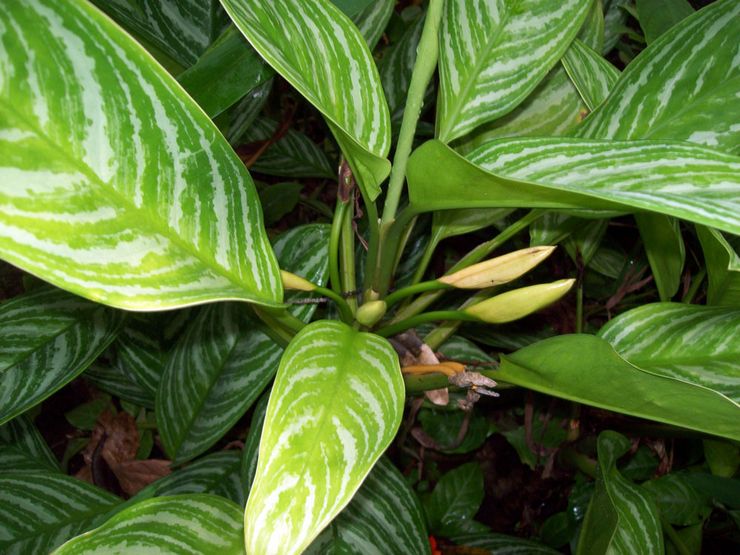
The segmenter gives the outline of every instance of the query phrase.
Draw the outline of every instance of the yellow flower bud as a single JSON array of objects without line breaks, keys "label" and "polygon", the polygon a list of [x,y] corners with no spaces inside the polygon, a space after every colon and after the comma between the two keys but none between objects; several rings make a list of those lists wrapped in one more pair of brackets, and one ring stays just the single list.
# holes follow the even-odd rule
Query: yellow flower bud
[{"label": "yellow flower bud", "polygon": [[555,302],[568,292],[574,283],[575,279],[566,279],[544,284],[540,284],[512,290],[496,296],[466,308],[464,312],[484,322],[498,324],[509,322],[522,318]]},{"label": "yellow flower bud", "polygon": [[556,247],[552,246],[539,246],[519,250],[476,264],[447,276],[440,277],[437,281],[457,288],[470,289],[480,289],[509,282],[521,276],[533,268],[549,256]]},{"label": "yellow flower bud", "polygon": [[290,290],[296,290],[309,292],[315,290],[317,286],[306,279],[284,270],[280,270],[282,283],[284,288]]},{"label": "yellow flower bud", "polygon": [[386,313],[387,306],[385,301],[381,300],[374,300],[366,303],[359,307],[356,314],[356,321],[365,326],[371,326],[378,322]]}]

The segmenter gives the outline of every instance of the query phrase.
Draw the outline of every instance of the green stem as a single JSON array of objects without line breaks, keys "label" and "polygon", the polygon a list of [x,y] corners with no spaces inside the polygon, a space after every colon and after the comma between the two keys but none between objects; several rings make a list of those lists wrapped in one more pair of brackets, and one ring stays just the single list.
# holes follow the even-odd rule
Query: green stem
[{"label": "green stem", "polygon": [[594,460],[570,447],[567,447],[561,450],[560,456],[563,461],[569,463],[576,468],[588,476],[595,479],[597,475],[597,464]]},{"label": "green stem", "polygon": [[292,315],[284,308],[277,309],[257,306],[253,306],[254,310],[257,315],[266,325],[272,332],[270,335],[279,342],[287,344],[297,332],[299,332],[306,324]]},{"label": "green stem", "polygon": [[681,300],[681,302],[687,304],[691,304],[704,279],[706,275],[706,269],[703,268],[697,272],[697,273],[694,277],[690,286],[688,290]]},{"label": "green stem", "polygon": [[576,321],[575,332],[579,334],[583,332],[583,279],[579,279],[576,295]]},{"label": "green stem", "polygon": [[[424,337],[424,342],[433,350],[438,349],[449,337],[455,333],[462,323],[462,321],[458,320],[456,321],[446,321],[442,323]],[[461,310],[467,307],[483,300],[490,296],[490,290],[484,290],[476,293],[466,300],[457,310]]]},{"label": "green stem", "polygon": [[439,243],[439,241],[433,234],[425,248],[423,255],[412,277],[411,282],[412,285],[420,282],[423,277],[425,272],[431,261],[433,255]]},{"label": "green stem", "polygon": [[387,307],[389,307],[395,304],[402,299],[415,294],[442,289],[449,289],[452,287],[436,280],[430,280],[405,287],[397,290],[387,296],[385,300]]},{"label": "green stem", "polygon": [[[440,373],[420,374],[405,374],[403,377],[405,384],[407,394],[411,394],[420,393],[425,391],[450,387],[449,378],[445,375]],[[497,372],[494,370],[487,370],[476,368],[475,372],[495,380],[497,377]],[[501,386],[502,390],[507,387]]]},{"label": "green stem", "polygon": [[661,515],[661,524],[664,532],[668,537],[673,544],[680,555],[691,555],[691,550],[687,547],[671,524],[667,521],[665,517]]},{"label": "green stem", "polygon": [[329,298],[335,302],[340,313],[341,318],[345,323],[350,324],[354,321],[354,314],[346,300],[342,296],[327,288],[317,286],[314,291],[319,294]]},{"label": "green stem", "polygon": [[380,329],[375,332],[378,335],[385,337],[393,336],[406,330],[420,325],[429,322],[444,320],[452,320],[477,321],[477,319],[463,312],[446,310],[448,311],[434,311],[420,314],[394,324],[391,324]]},{"label": "green stem", "polygon": [[[340,268],[342,288],[342,292],[354,292],[356,289],[355,258],[354,233],[352,222],[354,212],[353,207],[353,200],[349,200],[349,207],[346,211],[342,224],[340,246]],[[357,302],[354,294],[346,300],[353,316],[357,308]]]},{"label": "green stem", "polygon": [[342,231],[342,227],[348,208],[349,203],[342,202],[338,196],[332,224],[329,245],[329,272],[331,287],[335,292],[342,293],[342,284],[340,276],[339,263],[340,240]]}]

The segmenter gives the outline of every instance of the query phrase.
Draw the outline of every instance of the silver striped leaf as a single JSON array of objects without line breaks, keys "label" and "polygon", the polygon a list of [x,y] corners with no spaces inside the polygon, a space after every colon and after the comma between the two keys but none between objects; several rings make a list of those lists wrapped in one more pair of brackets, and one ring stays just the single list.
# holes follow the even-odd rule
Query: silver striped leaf
[{"label": "silver striped leaf", "polygon": [[589,140],[562,138],[523,138],[495,141],[476,150],[466,160],[438,141],[429,141],[416,150],[410,159],[408,173],[410,201],[413,209],[419,211],[467,207],[532,207],[640,210],[663,213],[740,235],[740,158],[697,145],[674,142]]},{"label": "silver striped leaf", "polygon": [[570,400],[622,413],[649,419],[736,440],[740,439],[737,404],[716,391],[687,379],[675,378],[651,368],[644,369],[620,356],[608,342],[602,338],[583,334],[559,336],[545,339],[502,357],[501,365],[496,373],[496,380],[517,385]]},{"label": "silver striped leaf", "polygon": [[275,373],[282,350],[275,342],[260,331],[247,313],[248,308],[238,303],[216,303],[203,308],[190,324],[168,358],[156,398],[156,414],[160,435],[166,452],[176,465],[204,452],[226,433],[257,398]]},{"label": "silver striped leaf", "polygon": [[205,494],[186,495],[154,498],[131,505],[108,520],[98,528],[72,539],[54,551],[52,555],[87,555],[109,553],[135,553],[139,555],[152,555],[165,553],[196,554],[243,555],[244,550],[240,507],[231,501],[217,496]]},{"label": "silver striped leaf", "polygon": [[[416,494],[412,491],[402,475],[388,459],[381,457],[349,504],[316,539],[303,554],[306,555],[321,555],[333,552],[340,552],[349,555],[426,555],[431,552],[423,513]],[[337,548],[341,545],[345,546],[346,552]]]},{"label": "silver striped leaf", "polygon": [[733,247],[719,231],[701,226],[697,226],[697,233],[703,250],[708,279],[707,304],[740,308],[740,257]]},{"label": "silver striped leaf", "polygon": [[366,41],[370,50],[373,50],[382,36],[395,7],[395,0],[372,0],[367,7],[351,18]]},{"label": "silver striped leaf", "polygon": [[659,478],[642,483],[642,487],[652,494],[662,516],[671,524],[681,526],[687,526],[703,523],[712,511],[712,506],[708,497],[698,493],[684,473],[670,473]]},{"label": "silver striped leaf", "polygon": [[740,4],[735,0],[719,0],[702,9],[672,28],[642,52],[625,70],[606,101],[589,116],[577,132],[579,137],[616,139],[621,140],[639,138],[684,140],[713,147],[733,153],[740,153],[740,128],[735,123],[740,120],[740,96],[736,95],[740,84],[740,58],[737,54],[737,38],[740,34]]},{"label": "silver striped leaf", "polygon": [[255,405],[250,422],[250,427],[245,442],[242,454],[240,473],[242,483],[247,497],[253,483],[256,472],[260,440],[270,394],[270,390],[268,390],[262,396]]},{"label": "silver striped leaf", "polygon": [[[269,175],[300,178],[307,177],[320,177],[332,179],[336,179],[337,172],[330,163],[326,155],[308,136],[293,129],[288,129],[282,136],[265,150],[251,167],[252,171]],[[245,143],[253,143],[265,141],[271,139],[279,127],[280,123],[265,116],[254,120],[250,126],[242,136],[240,142]]]},{"label": "silver striped leaf", "polygon": [[203,493],[218,495],[243,506],[246,500],[239,472],[241,461],[241,454],[237,451],[232,450],[217,452],[203,457],[172,473],[154,482],[140,492],[141,499],[157,496],[166,496]]},{"label": "silver striped leaf", "polygon": [[603,4],[604,12],[604,43],[601,50],[602,54],[607,54],[615,47],[626,28],[625,24],[628,16],[628,9],[631,4],[631,0],[604,0]]},{"label": "silver striped leaf", "polygon": [[590,111],[593,111],[603,101],[607,98],[615,83],[619,77],[620,73],[614,66],[593,49],[576,38],[569,47],[561,61],[570,78]]},{"label": "silver striped leaf", "polygon": [[260,443],[258,464],[245,515],[246,549],[250,553],[290,555],[301,553],[350,501],[377,460],[391,443],[401,421],[404,399],[404,386],[397,355],[389,342],[375,335],[359,332],[340,322],[322,321],[308,325],[297,334],[285,350],[271,394]]},{"label": "silver striped leaf", "polygon": [[725,307],[711,307],[672,303],[655,303],[642,306],[619,315],[607,323],[599,332],[599,336],[609,342],[621,356],[639,368],[656,375],[682,381],[715,392],[729,400],[740,410],[740,309]]},{"label": "silver striped leaf", "polygon": [[[324,286],[328,279],[328,269],[329,253],[328,249],[331,227],[327,224],[309,224],[296,227],[281,234],[275,241],[273,247],[279,262],[280,267],[300,276],[317,285]],[[314,304],[301,304],[300,301],[311,297],[311,295],[297,291],[286,292],[285,302],[290,305],[288,311],[297,318],[305,322],[309,322],[318,305]]]},{"label": "silver striped leaf", "polygon": [[107,513],[121,502],[119,498],[83,481],[59,473],[49,472],[28,473],[24,472],[0,474],[0,551],[5,555],[22,555],[47,553],[70,538],[91,528],[96,518]]},{"label": "silver striped leaf", "polygon": [[35,291],[9,300],[0,305],[0,425],[8,421],[42,401],[84,371],[115,338],[124,322],[124,314],[67,294],[59,290],[45,287]]},{"label": "silver striped leaf", "polygon": [[563,0],[555,6],[547,0],[461,0],[447,3],[440,31],[439,71],[440,77],[437,113],[437,138],[446,143],[471,131],[482,124],[507,114],[523,101],[557,62],[577,33],[587,14],[590,4],[589,0]]},{"label": "silver striped leaf", "polygon": [[86,380],[92,382],[97,388],[121,399],[149,409],[154,409],[155,402],[153,394],[132,380],[126,372],[121,367],[120,363],[108,365],[100,363],[93,363],[85,372],[84,376]]},{"label": "silver striped leaf", "polygon": [[270,79],[250,91],[223,117],[228,121],[220,127],[229,143],[235,147],[239,145],[241,137],[245,134],[259,115],[268,99],[270,93],[272,89],[274,79]]},{"label": "silver striped leaf", "polygon": [[502,534],[485,532],[454,535],[450,539],[459,545],[474,548],[478,548],[491,555],[558,555],[560,552],[544,545],[533,541],[514,536],[510,536]]},{"label": "silver striped leaf", "polygon": [[595,491],[588,508],[578,542],[577,555],[589,555],[595,553],[629,553],[635,555],[652,555],[664,552],[662,529],[657,507],[648,493],[624,478],[617,469],[617,460],[630,449],[631,443],[627,438],[613,431],[600,432],[597,442],[598,464],[598,477]]},{"label": "silver striped leaf", "polygon": [[[562,65],[557,63],[523,102],[507,115],[481,126],[473,132],[455,143],[456,150],[465,155],[475,148],[498,138],[520,136],[561,136],[576,126],[586,116],[586,108],[581,98]],[[604,30],[604,19],[599,2],[593,2],[577,37],[593,48],[601,48]]]},{"label": "silver striped leaf", "polygon": [[245,300],[268,305],[280,303],[282,292],[278,269],[264,230],[257,195],[246,169],[209,119],[169,75],[137,43],[89,3],[46,0],[31,3],[11,0],[0,13],[4,54],[0,60],[0,257],[62,288],[103,303],[132,310],[157,310],[223,299]]},{"label": "silver striped leaf", "polygon": [[30,419],[23,415],[13,419],[5,425],[0,426],[0,474],[11,472],[25,472],[38,471],[42,472],[59,471],[60,467],[58,461],[36,427]]},{"label": "silver striped leaf", "polygon": [[152,396],[156,393],[164,367],[164,363],[167,353],[167,346],[164,336],[165,319],[169,320],[172,315],[160,313],[150,313],[148,314],[136,314],[128,317],[126,324],[113,345],[116,351],[116,366],[122,370],[133,382],[139,385]]},{"label": "silver striped leaf", "polygon": [[351,166],[360,186],[369,200],[374,200],[380,193],[379,185],[390,172],[390,162],[386,159],[390,146],[390,117],[375,63],[364,39],[351,20],[327,0],[315,0],[311,2],[300,0],[265,0],[258,2],[243,0],[221,0],[234,22],[262,57],[324,115],[341,149]]}]

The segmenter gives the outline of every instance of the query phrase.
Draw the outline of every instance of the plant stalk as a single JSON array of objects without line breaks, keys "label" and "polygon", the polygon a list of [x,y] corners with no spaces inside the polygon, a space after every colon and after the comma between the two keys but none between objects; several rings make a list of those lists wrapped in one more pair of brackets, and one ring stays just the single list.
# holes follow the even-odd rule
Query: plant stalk
[{"label": "plant stalk", "polygon": [[463,312],[446,310],[447,311],[434,311],[420,314],[396,323],[383,327],[374,333],[383,337],[393,336],[406,330],[420,325],[429,322],[444,320],[479,321],[474,317]]},{"label": "plant stalk", "polygon": [[342,282],[340,276],[339,262],[340,242],[343,222],[348,209],[349,202],[343,202],[339,196],[337,196],[336,206],[333,218],[330,235],[329,248],[329,272],[331,288],[338,294],[342,294]]}]

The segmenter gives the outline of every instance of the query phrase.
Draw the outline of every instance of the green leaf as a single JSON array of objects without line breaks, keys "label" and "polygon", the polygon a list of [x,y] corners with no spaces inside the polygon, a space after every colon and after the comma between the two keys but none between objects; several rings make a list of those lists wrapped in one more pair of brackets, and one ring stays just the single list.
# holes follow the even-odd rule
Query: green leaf
[{"label": "green leaf", "polygon": [[358,28],[371,50],[375,47],[382,35],[395,8],[395,0],[374,0],[368,4],[366,8],[351,18]]},{"label": "green leaf", "polygon": [[511,209],[503,209],[499,208],[487,209],[474,208],[476,209],[468,209],[446,210],[434,212],[432,220],[432,240],[436,243],[447,238],[472,232],[501,223],[512,211]]},{"label": "green leaf", "polygon": [[706,439],[703,442],[705,459],[713,475],[730,478],[734,476],[740,466],[740,446],[731,442]]},{"label": "green leaf", "polygon": [[[474,411],[468,413],[458,410],[437,410],[429,408],[423,408],[418,415],[418,420],[423,430],[438,446],[437,450],[444,453],[465,454],[480,448],[491,433],[491,426],[485,417]],[[461,433],[465,434],[460,438]]]},{"label": "green leaf", "polygon": [[9,555],[36,554],[47,553],[68,539],[93,527],[96,517],[103,515],[120,503],[120,499],[86,482],[55,472],[27,474],[22,473],[0,475],[0,551]]},{"label": "green leaf", "polygon": [[641,486],[652,494],[661,514],[672,525],[687,526],[703,522],[711,512],[712,508],[707,499],[699,494],[686,479],[684,474],[672,473],[644,483]]},{"label": "green leaf", "polygon": [[740,439],[737,421],[739,412],[736,405],[721,395],[700,385],[661,376],[638,368],[624,359],[602,338],[585,335],[565,335],[544,340],[503,357],[495,380],[514,384],[559,397],[626,414],[646,418],[734,439]]},{"label": "green leaf", "polygon": [[484,489],[483,474],[478,463],[466,463],[448,472],[440,479],[430,496],[425,500],[424,505],[428,520],[431,533],[449,536],[457,533],[457,527],[464,525],[465,521],[472,520],[479,509],[484,497]]},{"label": "green leaf", "polygon": [[168,553],[217,553],[225,555],[245,554],[242,539],[241,509],[235,503],[217,496],[204,494],[193,494],[185,496],[162,497],[147,500],[131,505],[111,518],[98,528],[69,541],[55,551],[53,555],[77,555],[99,553],[134,553],[142,555]]},{"label": "green leaf", "polygon": [[135,36],[141,37],[161,50],[185,67],[193,64],[213,40],[218,36],[224,21],[223,15],[220,11],[217,0],[163,0],[153,3],[143,3],[139,1],[123,0],[92,0],[96,4],[124,28]]},{"label": "green leaf", "polygon": [[[157,313],[149,313],[129,316],[126,326],[122,329],[114,345],[117,357],[116,365],[136,384],[140,386],[153,397],[156,393],[164,370],[164,364],[167,353],[167,347],[163,332],[164,325],[163,314]],[[171,314],[164,314],[167,319],[171,318]]]},{"label": "green leaf", "polygon": [[101,395],[85,403],[78,405],[73,409],[65,413],[65,418],[70,425],[81,430],[92,431],[95,427],[98,418],[104,411],[108,410],[115,414],[115,408],[109,395]]},{"label": "green leaf", "polygon": [[646,210],[671,215],[740,234],[740,158],[698,146],[675,142],[590,140],[545,138],[524,138],[494,141],[474,151],[466,160],[438,141],[429,141],[416,150],[409,160],[408,173],[410,201],[413,211],[423,211],[467,207],[519,207],[625,209]]},{"label": "green leaf", "polygon": [[42,401],[84,371],[115,338],[124,320],[124,314],[83,300],[52,288],[43,287],[34,292],[23,295],[4,302],[0,308],[0,424],[4,423]]},{"label": "green leaf", "polygon": [[60,470],[59,463],[33,422],[25,416],[19,416],[4,425],[0,426],[0,474],[10,472],[25,472],[36,471],[47,472]]},{"label": "green leaf", "polygon": [[86,370],[84,375],[85,379],[96,385],[99,389],[117,397],[122,400],[133,403],[150,409],[154,409],[154,395],[134,381],[121,369],[120,364],[110,366],[98,363],[95,363]]},{"label": "green leaf", "polygon": [[383,457],[379,460],[349,504],[316,539],[304,553],[308,555],[323,555],[327,553],[346,553],[337,548],[343,544],[348,547],[347,555],[366,555],[372,553],[387,555],[425,555],[430,553],[430,549],[423,514],[417,497],[407,484],[405,479],[389,460]]},{"label": "green leaf", "polygon": [[235,105],[226,112],[217,118],[217,122],[225,137],[231,145],[237,147],[241,142],[241,138],[248,130],[259,115],[264,107],[269,97],[275,79],[273,78],[252,89]]},{"label": "green leaf", "polygon": [[247,495],[250,490],[253,483],[256,471],[260,441],[269,398],[270,391],[268,389],[260,398],[255,405],[250,422],[250,427],[246,439],[241,460],[240,475],[242,484]]},{"label": "green leaf", "polygon": [[622,140],[640,138],[685,140],[740,154],[740,129],[735,124],[740,118],[740,98],[736,94],[740,86],[740,59],[736,54],[736,44],[740,31],[740,4],[734,0],[719,0],[704,8],[672,28],[642,52],[625,70],[606,101],[590,115],[577,132],[580,137]]},{"label": "green leaf", "polygon": [[244,492],[239,473],[241,454],[237,451],[220,451],[201,458],[176,471],[169,475],[156,481],[142,491],[147,497],[207,493],[221,496],[243,506],[245,501]]},{"label": "green leaf", "polygon": [[617,44],[626,27],[625,26],[628,14],[627,9],[631,5],[631,0],[604,0],[604,44],[601,53],[605,54],[609,53]]},{"label": "green leaf", "polygon": [[619,76],[620,72],[597,52],[576,38],[571,44],[562,59],[562,64],[587,106],[589,110],[593,110],[607,98]]},{"label": "green leaf", "polygon": [[697,232],[703,251],[709,283],[707,295],[707,304],[714,305],[729,306],[740,308],[740,257],[726,239],[719,231],[702,226],[697,226]]},{"label": "green leaf", "polygon": [[237,303],[217,303],[203,308],[190,324],[168,359],[156,398],[156,413],[161,438],[166,451],[175,464],[191,459],[208,449],[230,429],[256,399],[274,375],[282,350],[275,342],[258,329],[247,313],[247,307]]},{"label": "green leaf", "polygon": [[386,340],[371,334],[358,332],[339,322],[321,321],[307,326],[296,335],[284,352],[271,394],[260,445],[258,465],[245,516],[246,550],[251,553],[271,552],[277,549],[286,554],[300,553],[319,533],[349,502],[376,461],[391,442],[400,424],[403,410],[404,386],[396,353]]},{"label": "green leaf", "polygon": [[636,214],[635,216],[643,243],[653,274],[661,301],[668,302],[676,293],[681,283],[681,279],[685,261],[685,248],[679,225],[675,219],[658,214]]},{"label": "green leaf", "polygon": [[605,431],[599,434],[597,445],[599,470],[596,490],[589,505],[580,535],[577,554],[600,553],[630,553],[636,555],[651,555],[664,552],[663,537],[657,508],[648,495],[638,487],[625,479],[619,472],[616,465],[617,459],[630,449],[630,440],[615,432]]},{"label": "green leaf", "polygon": [[318,0],[308,3],[301,0],[270,0],[258,2],[243,0],[221,0],[224,6],[238,27],[263,58],[325,116],[330,127],[366,196],[373,201],[380,192],[379,184],[386,178],[390,170],[390,162],[386,159],[390,146],[390,118],[376,66],[365,41],[356,27],[343,13],[326,0]]},{"label": "green leaf", "polygon": [[366,9],[373,0],[331,0],[333,4],[337,6],[341,11],[350,17],[354,16]]},{"label": "green leaf", "polygon": [[230,26],[203,54],[194,65],[179,75],[177,79],[180,84],[211,118],[216,117],[238,101],[251,90],[273,77],[274,73],[262,60],[256,52],[245,40],[238,30]]},{"label": "green leaf", "polygon": [[[282,136],[263,153],[259,157],[252,167],[253,171],[269,175],[300,178],[311,177],[320,177],[336,179],[337,171],[333,169],[324,152],[307,136],[293,129],[288,129]],[[268,118],[257,118],[241,138],[242,142],[257,143],[271,139],[278,130],[279,122]]]},{"label": "green leaf", "polygon": [[440,46],[439,61],[440,83],[437,112],[437,138],[446,143],[471,131],[482,124],[507,114],[526,98],[560,58],[578,31],[591,3],[585,0],[564,0],[555,7],[545,0],[504,1],[496,3],[471,0],[460,0],[456,2],[447,2],[440,32]]},{"label": "green leaf", "polygon": [[643,31],[648,45],[653,42],[665,32],[673,26],[694,13],[694,10],[691,5],[687,0],[636,0],[636,11],[640,25]]},{"label": "green leaf", "polygon": [[720,477],[705,473],[686,473],[685,478],[694,488],[698,492],[711,498],[714,502],[723,504],[732,509],[740,509],[740,480]]},{"label": "green leaf", "polygon": [[484,532],[480,533],[459,534],[450,538],[457,544],[483,550],[491,555],[557,555],[559,552],[539,543],[513,536],[501,534]]},{"label": "green leaf", "polygon": [[265,219],[265,224],[268,226],[276,224],[286,215],[293,211],[300,199],[300,193],[303,188],[302,183],[288,182],[269,185],[262,188],[259,193]]},{"label": "green leaf", "polygon": [[[300,276],[317,285],[324,286],[328,279],[328,265],[329,255],[328,248],[331,229],[330,225],[324,224],[310,224],[296,227],[280,235],[276,240],[273,247],[278,258],[280,267]],[[297,318],[305,322],[309,322],[317,307],[317,304],[302,304],[298,301],[311,297],[312,295],[296,291],[291,291],[285,295],[285,302],[289,304],[289,312]]]},{"label": "green leaf", "polygon": [[0,170],[0,257],[56,285],[99,302],[133,310],[158,310],[222,299],[244,300],[275,306],[283,297],[278,269],[264,231],[257,196],[247,170],[205,114],[139,45],[90,4],[44,0],[32,3],[15,2],[0,15],[7,61],[0,69],[0,150],[3,154]]},{"label": "green leaf", "polygon": [[706,389],[724,397],[740,409],[740,310],[720,307],[708,307],[675,303],[656,303],[642,306],[624,313],[613,319],[600,330],[599,336],[610,343],[617,353],[634,365],[655,375],[682,381]]}]

